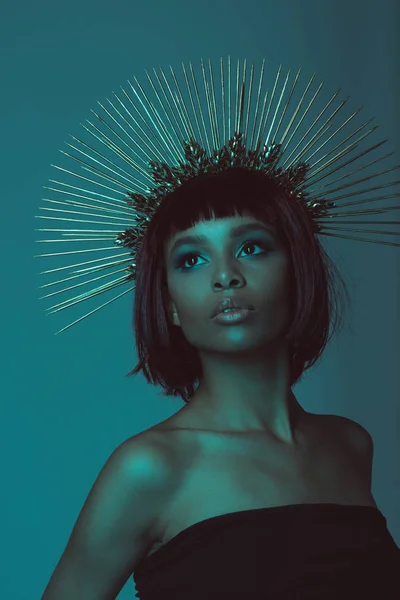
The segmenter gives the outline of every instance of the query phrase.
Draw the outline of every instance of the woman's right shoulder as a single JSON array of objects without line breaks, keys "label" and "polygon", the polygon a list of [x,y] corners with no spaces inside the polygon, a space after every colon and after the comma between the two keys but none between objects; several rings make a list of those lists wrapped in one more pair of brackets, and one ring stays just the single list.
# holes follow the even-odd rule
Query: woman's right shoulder
[{"label": "woman's right shoulder", "polygon": [[171,477],[176,469],[178,456],[179,454],[175,437],[168,432],[160,429],[152,427],[132,436],[121,443],[112,453],[122,461],[126,463],[128,467],[137,468],[146,473],[153,474],[159,473]]}]

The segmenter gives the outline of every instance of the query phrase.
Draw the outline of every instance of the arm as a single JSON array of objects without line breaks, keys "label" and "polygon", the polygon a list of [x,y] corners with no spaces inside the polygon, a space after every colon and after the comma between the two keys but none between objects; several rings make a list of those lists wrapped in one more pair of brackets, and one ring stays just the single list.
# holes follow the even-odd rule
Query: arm
[{"label": "arm", "polygon": [[144,442],[142,437],[134,436],[122,444],[115,450],[105,464],[97,478],[83,506],[66,547],[44,592],[41,600],[114,600],[144,555],[149,544],[151,527],[167,496],[172,489],[172,476],[171,461],[154,445]]}]

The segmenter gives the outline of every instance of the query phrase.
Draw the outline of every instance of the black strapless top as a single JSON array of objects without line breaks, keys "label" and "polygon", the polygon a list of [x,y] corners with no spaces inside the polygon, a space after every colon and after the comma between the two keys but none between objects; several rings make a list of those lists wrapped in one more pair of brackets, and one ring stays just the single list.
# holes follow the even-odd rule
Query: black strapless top
[{"label": "black strapless top", "polygon": [[389,532],[385,518],[379,510],[373,507],[330,504],[298,504],[234,512],[206,519],[183,530],[139,564],[134,573],[137,592],[135,596],[143,600],[320,600],[400,600],[400,551]]}]

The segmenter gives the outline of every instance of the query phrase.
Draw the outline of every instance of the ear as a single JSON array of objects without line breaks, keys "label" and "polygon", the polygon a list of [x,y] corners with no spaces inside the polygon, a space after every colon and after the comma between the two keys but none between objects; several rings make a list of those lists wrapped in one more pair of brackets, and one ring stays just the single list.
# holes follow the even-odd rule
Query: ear
[{"label": "ear", "polygon": [[170,321],[173,325],[178,326],[180,326],[180,322],[178,314],[176,308],[175,304],[172,301],[170,304],[169,311],[169,315]]},{"label": "ear", "polygon": [[171,300],[167,286],[162,286],[162,293],[164,305],[166,310],[167,318],[170,324],[180,326],[179,317],[178,318],[176,307],[173,301]]}]

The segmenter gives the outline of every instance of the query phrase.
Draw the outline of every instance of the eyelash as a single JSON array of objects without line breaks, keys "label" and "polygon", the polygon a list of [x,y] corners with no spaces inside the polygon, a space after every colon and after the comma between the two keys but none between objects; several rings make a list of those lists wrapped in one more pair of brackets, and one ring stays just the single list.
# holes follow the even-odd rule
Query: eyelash
[{"label": "eyelash", "polygon": [[[188,257],[197,256],[201,255],[197,252],[188,252],[181,256],[178,260],[176,266],[184,270],[190,270],[194,268],[193,266],[189,267],[185,267],[183,266],[186,261]],[[248,240],[243,243],[242,248],[247,244],[251,244],[263,248],[264,252],[259,254],[265,254],[265,251],[267,247],[266,243],[260,240],[256,240]],[[252,256],[251,254],[247,256]]]}]

